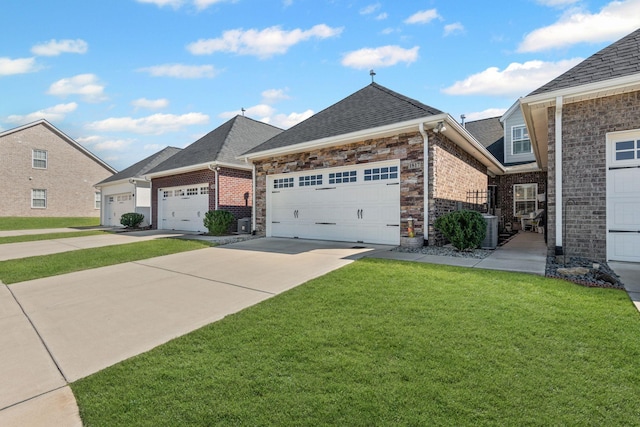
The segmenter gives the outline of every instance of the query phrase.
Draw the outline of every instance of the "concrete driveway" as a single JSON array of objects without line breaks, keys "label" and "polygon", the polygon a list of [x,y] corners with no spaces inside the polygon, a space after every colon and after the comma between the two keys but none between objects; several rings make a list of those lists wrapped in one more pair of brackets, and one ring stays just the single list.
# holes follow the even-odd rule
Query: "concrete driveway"
[{"label": "concrete driveway", "polygon": [[330,242],[264,238],[228,245],[155,258],[0,287],[0,358],[3,362],[0,366],[0,425],[53,425],[79,425],[77,408],[67,384],[164,343],[345,265],[376,250],[389,247]]}]

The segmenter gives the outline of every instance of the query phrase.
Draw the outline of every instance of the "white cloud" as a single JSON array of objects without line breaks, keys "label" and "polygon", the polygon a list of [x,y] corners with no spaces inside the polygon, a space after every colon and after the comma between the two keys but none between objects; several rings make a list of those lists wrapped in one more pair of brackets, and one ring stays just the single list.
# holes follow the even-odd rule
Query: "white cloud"
[{"label": "white cloud", "polygon": [[114,140],[107,140],[97,143],[93,145],[93,149],[97,151],[123,151],[132,144],[135,140],[127,139],[118,139]]},{"label": "white cloud", "polygon": [[324,39],[337,36],[342,32],[344,28],[332,28],[323,24],[318,24],[307,30],[296,29],[289,31],[282,30],[278,25],[261,30],[251,29],[245,31],[241,29],[230,30],[223,33],[222,37],[214,39],[201,39],[186,46],[193,55],[204,55],[216,52],[228,52],[243,55],[252,55],[265,59],[277,54],[285,54],[289,48],[297,44],[310,39]]},{"label": "white cloud", "polygon": [[6,57],[0,57],[0,76],[12,75],[19,74],[23,74],[37,71],[38,68],[35,62],[35,58],[23,58],[13,59]]},{"label": "white cloud", "polygon": [[90,123],[85,126],[90,130],[104,132],[130,132],[140,134],[153,134],[158,135],[170,132],[180,131],[186,127],[194,125],[201,125],[209,123],[209,116],[201,113],[188,113],[183,115],[163,114],[158,114],[136,119],[129,117],[110,118]]},{"label": "white cloud", "polygon": [[637,29],[640,25],[640,0],[626,0],[624,1],[613,1],[606,5],[597,13],[573,9],[564,14],[557,22],[549,26],[537,29],[526,35],[518,48],[518,52],[535,52],[559,48],[564,48],[580,43],[596,43],[613,41]]},{"label": "white cloud", "polygon": [[388,18],[388,14],[385,12],[381,13],[374,19],[379,20],[384,20]]},{"label": "white cloud", "polygon": [[310,109],[301,113],[297,113],[293,112],[288,115],[282,114],[278,114],[272,117],[269,121],[265,121],[265,122],[277,127],[284,129],[287,129],[311,117],[315,113]]},{"label": "white cloud", "polygon": [[194,0],[195,5],[198,10],[202,10],[205,9],[214,4],[220,3],[225,1],[227,0]]},{"label": "white cloud", "polygon": [[146,144],[143,146],[143,150],[148,151],[155,151],[153,152],[159,151],[162,149],[166,148],[166,145],[160,144]]},{"label": "white cloud", "polygon": [[[277,110],[271,106],[266,104],[259,104],[245,109],[245,116],[250,117],[262,122],[267,123],[280,128],[286,129],[293,126],[310,117],[315,113],[311,110],[307,110],[301,113],[294,112],[289,114],[277,113]],[[220,114],[219,117],[225,119],[229,119],[241,114],[242,114],[241,110],[235,110],[233,111],[228,111]]]},{"label": "white cloud", "polygon": [[51,85],[47,93],[53,95],[64,97],[71,95],[81,95],[86,101],[95,102],[104,100],[107,98],[104,94],[104,85],[100,84],[98,77],[93,74],[81,74],[76,76],[59,80]]},{"label": "white cloud", "polygon": [[472,75],[461,81],[456,82],[451,86],[442,90],[445,94],[454,95],[480,95],[513,97],[522,96],[551,80],[581,62],[582,58],[567,59],[558,62],[528,61],[524,63],[511,63],[503,71],[496,67],[491,67],[479,73]]},{"label": "white cloud", "polygon": [[506,108],[491,108],[478,112],[465,113],[465,121],[472,121],[484,119],[489,118],[502,116],[507,110]]},{"label": "white cloud", "polygon": [[164,64],[162,65],[152,66],[138,69],[137,72],[146,72],[155,77],[169,77],[185,79],[208,78],[214,78],[219,72],[211,65],[205,65],[195,66],[179,64]]},{"label": "white cloud", "polygon": [[444,35],[445,37],[451,35],[459,34],[464,32],[464,27],[460,22],[456,22],[456,23],[449,24],[444,26]]},{"label": "white cloud", "polygon": [[405,49],[401,47],[389,45],[376,48],[365,48],[345,54],[341,62],[343,66],[359,69],[364,69],[374,67],[386,67],[395,65],[400,62],[409,64],[417,60],[419,47],[417,46],[410,49]]},{"label": "white cloud", "polygon": [[270,89],[262,92],[263,102],[266,104],[272,104],[278,101],[282,100],[291,99],[286,93],[288,89]]},{"label": "white cloud", "polygon": [[169,106],[169,100],[163,98],[151,100],[144,98],[139,98],[131,102],[132,106],[136,107],[136,109],[141,108],[147,109],[154,110],[165,108]]},{"label": "white cloud", "polygon": [[407,24],[426,24],[436,19],[441,19],[441,17],[438,13],[436,9],[430,9],[428,10],[420,11],[414,14],[408,18],[404,21]]},{"label": "white cloud", "polygon": [[72,40],[68,39],[58,41],[58,40],[53,39],[48,42],[36,45],[32,47],[31,52],[36,55],[43,56],[57,56],[63,53],[70,53],[85,54],[88,50],[88,46],[87,42],[81,39]]},{"label": "white cloud", "polygon": [[42,119],[45,119],[52,122],[61,121],[67,116],[65,115],[76,110],[78,106],[74,101],[73,103],[60,104],[25,115],[9,115],[6,120],[7,122],[23,124],[28,123]]},{"label": "white cloud", "polygon": [[103,139],[102,137],[93,135],[94,136],[91,136],[76,138],[76,141],[81,144],[85,146],[89,146],[90,145],[95,144]]},{"label": "white cloud", "polygon": [[362,15],[366,15],[371,14],[375,12],[381,8],[381,4],[379,3],[374,3],[376,4],[371,4],[361,9],[359,13]]}]

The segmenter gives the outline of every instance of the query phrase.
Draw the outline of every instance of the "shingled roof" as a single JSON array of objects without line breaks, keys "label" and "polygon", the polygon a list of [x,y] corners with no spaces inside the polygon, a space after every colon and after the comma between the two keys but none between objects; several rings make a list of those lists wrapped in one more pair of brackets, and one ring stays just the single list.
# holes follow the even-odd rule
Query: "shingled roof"
[{"label": "shingled roof", "polygon": [[527,96],[598,82],[640,73],[640,29],[639,29],[601,50],[558,77],[532,92]]},{"label": "shingled roof", "polygon": [[187,147],[148,172],[149,174],[207,163],[243,164],[236,157],[278,134],[283,130],[271,125],[238,115],[223,124]]},{"label": "shingled roof", "polygon": [[375,83],[367,86],[258,146],[247,152],[247,154],[269,150],[321,139],[379,127],[435,115],[443,112]]},{"label": "shingled roof", "polygon": [[466,130],[470,133],[497,159],[504,165],[504,130],[499,117],[492,117],[494,118],[489,118],[466,122],[465,125]]},{"label": "shingled roof", "polygon": [[167,147],[162,150],[132,165],[95,185],[99,186],[108,183],[134,178],[141,178],[142,176],[153,168],[165,161],[170,157],[181,151],[181,149],[176,147]]}]

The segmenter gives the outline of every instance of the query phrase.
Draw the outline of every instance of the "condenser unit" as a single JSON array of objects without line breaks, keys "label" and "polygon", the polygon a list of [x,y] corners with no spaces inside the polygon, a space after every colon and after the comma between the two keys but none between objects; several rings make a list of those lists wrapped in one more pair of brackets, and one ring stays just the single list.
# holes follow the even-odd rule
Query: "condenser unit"
[{"label": "condenser unit", "polygon": [[484,239],[481,244],[481,249],[494,249],[497,247],[498,239],[498,217],[496,216],[483,214],[483,218],[484,218],[487,226],[486,231],[486,235]]}]

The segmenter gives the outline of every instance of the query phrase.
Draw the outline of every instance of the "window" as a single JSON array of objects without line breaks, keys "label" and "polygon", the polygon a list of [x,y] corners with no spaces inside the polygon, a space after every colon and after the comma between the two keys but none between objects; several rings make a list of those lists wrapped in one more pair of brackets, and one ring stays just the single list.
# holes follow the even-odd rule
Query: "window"
[{"label": "window", "polygon": [[292,177],[290,178],[283,178],[275,179],[274,182],[274,189],[287,188],[293,188],[294,186],[294,178]]},{"label": "window", "polygon": [[46,194],[46,190],[44,189],[32,189],[32,208],[46,208],[47,203]]},{"label": "window", "polygon": [[185,195],[185,193],[184,189],[176,189],[178,190],[174,190],[174,196],[176,197],[180,197]]},{"label": "window", "polygon": [[101,207],[101,193],[99,192],[95,192],[94,195],[94,208],[96,209],[100,209]]},{"label": "window", "polygon": [[632,140],[628,141],[621,141],[615,143],[615,161],[634,160],[640,160],[640,140]]},{"label": "window", "polygon": [[209,194],[209,188],[207,187],[200,187],[200,194],[203,195]]},{"label": "window", "polygon": [[172,197],[173,195],[173,191],[168,190],[164,190],[166,191],[163,191],[163,198],[165,198]]},{"label": "window", "polygon": [[513,189],[514,193],[514,216],[527,216],[531,213],[537,211],[537,184],[516,184]]},{"label": "window", "polygon": [[398,169],[397,165],[392,167],[386,167],[370,169],[365,169],[364,174],[364,180],[367,181],[385,180],[392,179],[398,179]]},{"label": "window", "polygon": [[33,151],[32,149],[32,167],[35,168],[42,169],[46,169],[47,167],[47,151],[43,150],[38,150],[34,149]]},{"label": "window", "polygon": [[311,186],[322,185],[322,175],[309,175],[307,176],[300,176],[299,179],[299,185],[300,187],[307,186]]},{"label": "window", "polygon": [[186,194],[189,196],[190,195],[198,195],[198,188],[196,187],[194,188],[189,188],[186,190]]},{"label": "window", "polygon": [[512,129],[512,154],[527,154],[532,153],[532,148],[531,143],[528,132],[526,126],[513,126]]},{"label": "window", "polygon": [[329,173],[329,184],[352,183],[357,181],[357,171],[347,171],[343,172]]}]

